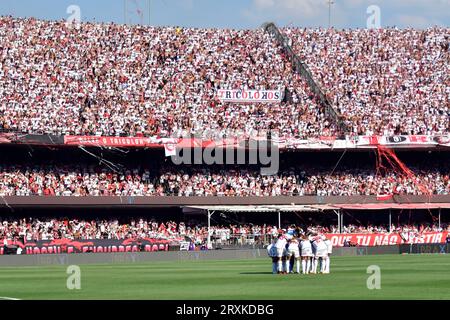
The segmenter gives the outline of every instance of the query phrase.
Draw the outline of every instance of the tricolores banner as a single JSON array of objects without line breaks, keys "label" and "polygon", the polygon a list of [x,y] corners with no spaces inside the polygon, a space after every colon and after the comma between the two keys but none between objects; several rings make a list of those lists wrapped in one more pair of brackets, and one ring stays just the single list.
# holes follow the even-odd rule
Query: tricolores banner
[{"label": "tricolores banner", "polygon": [[254,102],[263,103],[278,103],[282,101],[283,95],[281,91],[275,90],[235,90],[221,89],[217,91],[217,95],[218,99],[222,102],[233,102],[250,103]]}]

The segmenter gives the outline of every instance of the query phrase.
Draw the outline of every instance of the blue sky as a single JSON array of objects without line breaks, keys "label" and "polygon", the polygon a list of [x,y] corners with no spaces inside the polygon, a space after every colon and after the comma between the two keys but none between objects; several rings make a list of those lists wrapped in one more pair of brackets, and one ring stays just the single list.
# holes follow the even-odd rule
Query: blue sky
[{"label": "blue sky", "polygon": [[[149,23],[149,12],[151,25],[198,27],[235,28],[258,28],[263,22],[270,21],[276,22],[280,26],[289,25],[303,27],[328,27],[328,0],[127,0],[127,23]],[[331,24],[338,28],[365,28],[369,15],[365,12],[370,5],[377,5],[380,9],[380,22],[382,27],[395,26],[402,28],[407,27],[424,28],[435,25],[449,27],[450,23],[450,0],[333,0],[331,15]],[[123,0],[1,0],[0,15],[12,15],[18,17],[27,17],[32,16],[37,18],[55,20],[65,19],[70,15],[66,13],[68,5],[76,5],[80,7],[82,21],[94,21],[123,23],[125,19]],[[143,13],[141,18],[137,12],[139,9]],[[150,11],[148,5],[150,1]]]}]

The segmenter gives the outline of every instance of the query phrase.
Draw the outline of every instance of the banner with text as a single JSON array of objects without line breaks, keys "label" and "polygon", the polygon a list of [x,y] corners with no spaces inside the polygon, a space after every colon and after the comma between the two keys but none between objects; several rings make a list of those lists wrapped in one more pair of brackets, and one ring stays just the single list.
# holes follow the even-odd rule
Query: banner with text
[{"label": "banner with text", "polygon": [[[121,252],[141,252],[168,251],[172,244],[169,240],[144,238],[146,239],[128,239],[124,240],[104,239],[82,240],[58,239],[60,240],[45,240],[33,241],[24,243],[20,241],[8,241],[8,247],[20,247],[22,250],[22,254],[50,254],[73,253],[98,253]],[[5,246],[0,247],[0,255],[3,255],[5,251]]]},{"label": "banner with text", "polygon": [[279,103],[283,100],[283,95],[281,91],[275,90],[235,90],[221,89],[217,91],[217,95],[218,99],[222,102],[233,102],[250,103],[254,102],[263,103]]},{"label": "banner with text", "polygon": [[[272,141],[276,143],[279,149],[318,150],[335,150],[358,149],[374,149],[378,146],[385,146],[393,149],[410,148],[434,148],[439,147],[443,148],[450,147],[450,136],[435,136],[414,135],[410,136],[360,136],[348,137],[341,139],[334,137],[322,137],[303,139],[284,137],[278,137]],[[176,148],[245,148],[248,143],[249,139],[257,140],[257,137],[247,137],[243,136],[235,137],[229,137],[221,139],[179,138],[141,137],[111,137],[89,136],[64,136],[64,144],[68,145],[89,146],[143,148],[164,148],[167,156],[175,154]],[[266,139],[266,137],[261,137],[261,139]]]},{"label": "banner with text", "polygon": [[343,247],[345,243],[352,246],[376,246],[389,245],[410,244],[425,243],[429,244],[434,243],[445,243],[447,238],[448,232],[428,232],[430,233],[414,234],[402,234],[398,233],[382,234],[327,234],[325,235],[331,242],[333,246],[339,247]]}]

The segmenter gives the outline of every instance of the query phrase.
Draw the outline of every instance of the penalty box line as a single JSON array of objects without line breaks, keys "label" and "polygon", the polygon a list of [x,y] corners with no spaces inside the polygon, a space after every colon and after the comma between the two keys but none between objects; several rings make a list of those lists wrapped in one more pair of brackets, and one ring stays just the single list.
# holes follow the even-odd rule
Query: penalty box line
[{"label": "penalty box line", "polygon": [[21,299],[9,297],[0,297],[0,300],[10,300],[14,301],[21,300]]}]

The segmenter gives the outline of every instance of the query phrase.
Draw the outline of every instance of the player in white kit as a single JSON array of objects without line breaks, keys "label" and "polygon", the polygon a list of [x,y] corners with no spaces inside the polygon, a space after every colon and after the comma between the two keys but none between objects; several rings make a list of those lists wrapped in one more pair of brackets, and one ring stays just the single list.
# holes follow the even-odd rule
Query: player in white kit
[{"label": "player in white kit", "polygon": [[329,274],[330,272],[330,257],[332,253],[332,244],[330,240],[326,238],[324,241],[327,246],[327,252],[328,254],[326,258],[325,271],[322,273]]},{"label": "player in white kit", "polygon": [[286,247],[287,241],[284,235],[280,234],[277,240],[275,245],[277,249],[277,253],[278,273],[282,273],[286,272],[287,274],[287,269],[285,272],[283,264],[286,258]]},{"label": "player in white kit", "polygon": [[319,272],[322,273],[325,269],[325,261],[328,256],[328,248],[322,237],[323,236],[315,236],[312,243],[313,248],[315,253],[313,261],[313,264],[312,273],[317,273],[317,268],[320,262],[320,267]]},{"label": "player in white kit", "polygon": [[[294,257],[296,261],[296,269],[297,269],[296,273],[299,274],[300,272],[300,258],[299,243],[297,239],[298,238],[294,236],[289,242],[288,245],[288,252],[287,267],[288,265],[289,267],[291,258]],[[288,272],[292,272],[293,274],[293,266],[291,271],[288,268]]]},{"label": "player in white kit", "polygon": [[311,266],[311,259],[313,256],[312,248],[310,240],[305,236],[303,236],[300,245],[301,252],[302,266],[302,273],[305,274],[309,274],[309,273]]},{"label": "player in white kit", "polygon": [[267,248],[267,252],[269,257],[271,257],[272,263],[272,272],[273,274],[277,274],[277,266],[278,262],[277,249],[275,243],[277,242],[274,240]]}]

